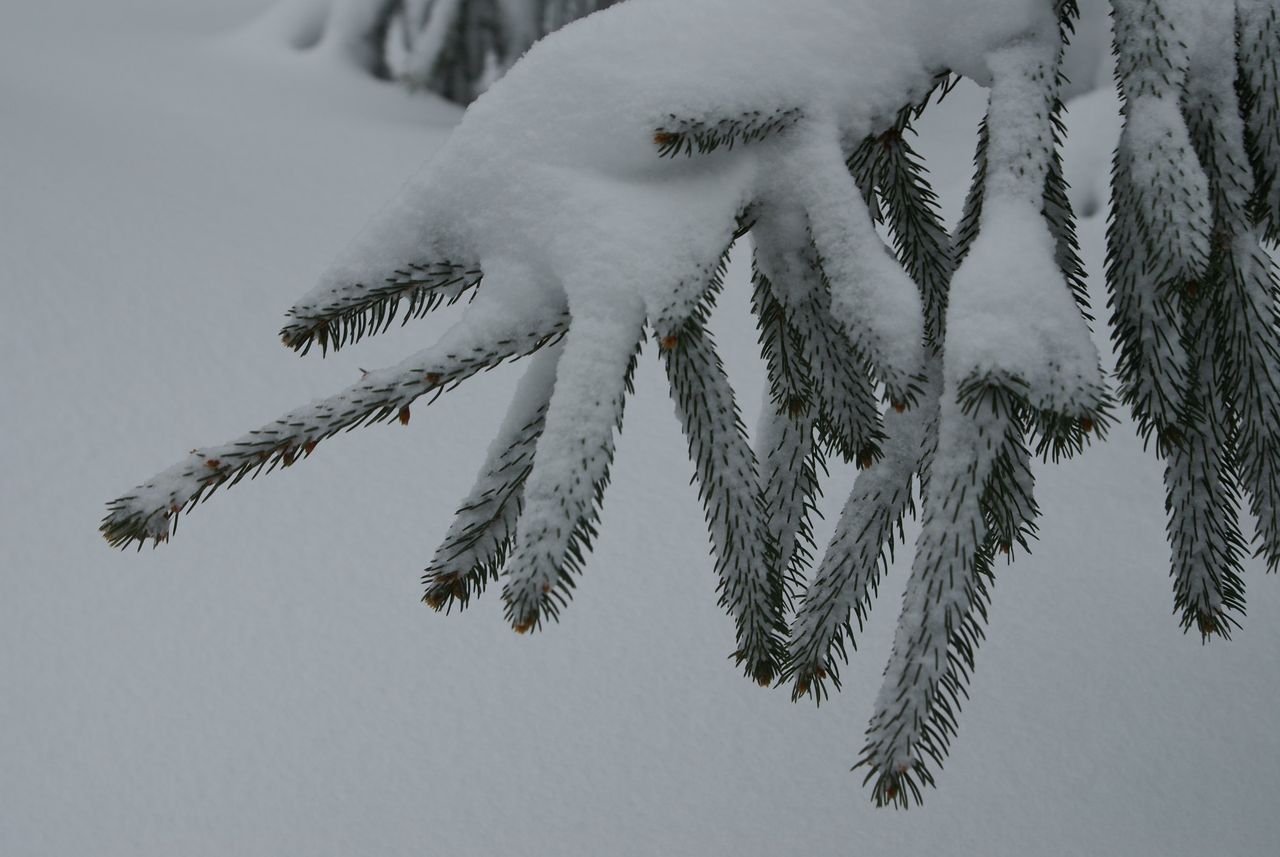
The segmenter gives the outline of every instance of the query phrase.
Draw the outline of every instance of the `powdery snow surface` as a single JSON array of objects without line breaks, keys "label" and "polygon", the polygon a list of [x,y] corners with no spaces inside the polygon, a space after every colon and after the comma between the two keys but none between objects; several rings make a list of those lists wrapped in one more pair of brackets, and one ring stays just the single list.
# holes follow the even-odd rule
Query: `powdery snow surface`
[{"label": "powdery snow surface", "polygon": [[[837,697],[818,710],[744,681],[729,660],[734,627],[718,608],[691,468],[654,353],[643,354],[595,550],[561,624],[530,639],[510,633],[493,590],[462,616],[438,617],[419,603],[418,576],[482,463],[522,370],[483,374],[396,430],[375,428],[330,443],[304,465],[216,498],[161,551],[111,553],[95,531],[103,501],[197,445],[216,441],[359,378],[360,368],[387,365],[439,337],[458,316],[444,313],[326,359],[301,360],[278,345],[279,316],[366,220],[444,142],[458,111],[363,80],[325,54],[286,54],[226,33],[266,7],[260,1],[7,4],[0,13],[0,258],[9,327],[0,344],[2,570],[7,584],[0,619],[0,854],[624,854],[931,853],[996,855],[1273,853],[1277,820],[1280,588],[1251,564],[1248,621],[1232,642],[1204,646],[1179,631],[1171,609],[1159,468],[1123,425],[1074,463],[1037,469],[1042,535],[1031,556],[998,571],[990,629],[952,754],[923,808],[904,814],[872,809],[852,764],[886,658],[911,551],[901,551]],[[956,212],[984,94],[968,85],[933,110],[921,146],[939,168],[946,212]],[[1077,101],[1066,158],[1079,203],[1093,201],[1117,125],[1114,99],[1099,92]],[[714,326],[743,402],[756,402],[761,381],[742,256],[734,260]],[[973,24],[956,3],[918,2],[913,50],[931,56],[937,35]],[[1103,209],[1080,226],[1093,277],[1102,269]],[[759,4],[706,2],[723,11],[726,40]],[[563,156],[590,151],[604,171],[624,152],[568,139]],[[822,508],[833,521],[852,474],[835,472]],[[865,40],[898,68],[892,31]],[[707,49],[673,19],[668,36]],[[591,34],[590,20],[565,31],[565,45]],[[685,88],[687,110],[713,89]],[[770,36],[788,39],[797,28],[779,21]],[[610,67],[573,69],[608,79]]]}]

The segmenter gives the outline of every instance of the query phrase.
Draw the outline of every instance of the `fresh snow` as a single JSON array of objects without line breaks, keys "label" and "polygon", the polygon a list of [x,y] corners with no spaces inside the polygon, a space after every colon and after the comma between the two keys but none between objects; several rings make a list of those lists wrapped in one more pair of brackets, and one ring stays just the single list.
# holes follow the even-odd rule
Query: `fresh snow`
[{"label": "fresh snow", "polygon": [[[729,662],[733,623],[719,611],[691,468],[652,349],[642,357],[597,545],[563,623],[531,641],[509,633],[494,591],[463,616],[437,617],[419,603],[418,575],[479,468],[521,373],[514,368],[478,377],[398,430],[371,429],[323,448],[311,462],[216,498],[165,549],[125,555],[106,550],[95,528],[103,499],[197,443],[223,438],[436,340],[459,316],[445,313],[327,359],[299,361],[275,339],[281,314],[333,252],[445,139],[459,112],[369,81],[318,54],[287,54],[232,29],[266,10],[265,1],[10,4],[0,11],[0,251],[10,332],[0,342],[3,568],[10,590],[0,605],[0,852],[8,854],[496,854],[726,854],[900,851],[991,855],[1272,853],[1280,828],[1272,803],[1280,759],[1277,583],[1249,563],[1249,616],[1233,641],[1205,646],[1179,631],[1171,606],[1160,469],[1124,423],[1076,462],[1036,470],[1042,536],[1030,555],[997,570],[991,624],[954,750],[924,808],[903,814],[872,810],[851,765],[876,691],[909,563],[898,557],[846,670],[843,693],[818,710],[744,681]],[[982,92],[965,85],[927,115],[922,143],[952,216],[966,179]],[[1067,168],[1080,202],[1095,198],[1117,128],[1115,100],[1104,90],[1073,103]],[[760,400],[745,256],[736,256],[713,324],[743,402]],[[923,56],[939,31],[977,27],[963,4],[917,3]],[[1080,224],[1095,306],[1102,306],[1102,209]],[[837,467],[821,509],[834,522],[852,474]],[[626,180],[599,182],[599,206]]]}]

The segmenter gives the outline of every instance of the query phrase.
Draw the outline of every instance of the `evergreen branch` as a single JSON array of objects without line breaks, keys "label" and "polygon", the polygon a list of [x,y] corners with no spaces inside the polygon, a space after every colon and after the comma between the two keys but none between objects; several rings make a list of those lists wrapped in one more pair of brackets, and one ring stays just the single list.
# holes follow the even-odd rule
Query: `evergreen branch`
[{"label": "evergreen branch", "polygon": [[754,230],[757,274],[787,314],[788,323],[795,333],[817,408],[817,425],[828,447],[864,469],[878,459],[884,435],[880,408],[867,365],[841,326],[831,315],[831,295],[810,245],[797,242],[798,246],[789,246],[786,231],[767,210],[758,217]]},{"label": "evergreen branch", "polygon": [[992,545],[983,496],[989,489],[1000,444],[1016,430],[1016,403],[1008,396],[996,394],[985,397],[971,413],[961,411],[955,388],[944,389],[937,446],[926,491],[923,526],[894,644],[893,652],[867,733],[867,741],[857,767],[868,767],[866,781],[874,781],[872,796],[877,805],[891,804],[904,808],[922,799],[921,786],[935,783],[930,763],[941,766],[955,729],[988,609]]},{"label": "evergreen branch", "polygon": [[1256,184],[1251,206],[1253,222],[1262,228],[1269,241],[1280,242],[1280,11],[1275,0],[1236,0],[1239,81],[1242,111],[1246,119],[1246,142]]},{"label": "evergreen branch", "polygon": [[819,134],[805,135],[797,143],[793,170],[785,164],[770,177],[760,195],[774,223],[760,234],[773,239],[780,253],[794,254],[803,250],[803,231],[807,227],[811,258],[789,261],[789,267],[813,268],[815,262],[830,298],[829,313],[864,362],[884,386],[889,399],[907,406],[914,402],[922,372],[924,323],[918,291],[877,233],[857,183],[850,173],[839,140]]},{"label": "evergreen branch", "polygon": [[[1076,227],[1076,219],[1068,192],[1069,186],[1064,174],[1061,147],[1066,138],[1067,130],[1063,117],[1066,109],[1061,97],[1055,94],[1051,114],[1053,145],[1046,173],[1042,211],[1055,242],[1055,260],[1064,277],[1082,316],[1090,323],[1096,319],[1091,315],[1087,284],[1087,276],[1081,256]],[[1066,82],[1059,65],[1058,76],[1058,88]]]},{"label": "evergreen branch", "polygon": [[688,442],[716,560],[720,603],[736,621],[738,647],[733,656],[749,676],[765,687],[775,679],[784,653],[782,640],[784,585],[776,548],[766,528],[756,459],[747,441],[732,390],[705,322],[716,291],[710,288],[706,301],[689,319],[677,339],[663,339],[661,353],[678,415]]},{"label": "evergreen branch", "polygon": [[750,144],[786,130],[800,122],[804,115],[799,108],[779,108],[770,112],[750,111],[737,117],[725,117],[711,122],[671,114],[654,130],[653,141],[658,148],[659,156],[672,158],[682,155],[706,154],[721,148],[731,149],[735,146]]},{"label": "evergreen branch", "polygon": [[981,495],[981,503],[991,554],[999,553],[1011,561],[1015,546],[1029,551],[1029,542],[1036,537],[1039,511],[1034,495],[1034,475],[1030,468],[1031,452],[1025,440],[1031,418],[1025,403],[1007,387],[971,382],[960,387],[959,397],[962,411],[968,417],[978,419],[988,412],[1006,417],[1003,434],[992,437],[990,473]]},{"label": "evergreen branch", "polygon": [[224,484],[236,485],[243,478],[290,465],[313,452],[317,444],[340,431],[378,422],[408,422],[410,404],[424,394],[440,395],[480,371],[491,368],[506,360],[530,354],[562,335],[568,327],[568,314],[552,314],[518,329],[508,330],[499,335],[458,324],[461,335],[448,337],[391,368],[367,374],[363,380],[332,397],[298,409],[225,445],[195,450],[186,459],[110,503],[100,528],[109,543],[120,548],[151,539],[157,544],[167,540],[176,529],[179,513],[191,510]]},{"label": "evergreen branch", "polygon": [[952,241],[942,220],[937,196],[927,180],[927,170],[920,158],[905,139],[905,134],[911,130],[904,117],[903,126],[875,139],[871,148],[876,154],[874,172],[897,256],[919,288],[922,296],[928,341],[941,344],[947,303],[947,289],[956,264]]},{"label": "evergreen branch", "polygon": [[[940,352],[930,348],[922,406],[910,412],[895,410],[885,415],[886,459],[860,474],[794,622],[785,677],[793,681],[792,700],[808,694],[820,703],[827,693],[826,679],[840,689],[838,661],[847,662],[846,639],[856,648],[850,617],[854,616],[861,631],[882,575],[893,558],[895,541],[902,538],[904,515],[915,513],[910,484],[918,472],[924,482],[937,440],[937,406],[941,373]],[[947,290],[954,267],[952,242],[943,224],[922,164],[904,137],[919,109],[908,107],[900,111],[896,125],[883,134],[866,138],[849,161],[851,171],[879,189],[878,211],[883,212],[900,262],[916,283],[922,295],[928,340],[940,342],[945,319]]]},{"label": "evergreen branch", "polygon": [[338,286],[311,293],[285,314],[292,319],[281,331],[282,340],[287,347],[305,354],[317,343],[324,353],[331,347],[335,351],[345,345],[386,330],[398,315],[402,315],[401,324],[425,315],[442,304],[453,304],[479,284],[482,275],[477,266],[443,262],[407,265],[380,285],[371,286],[361,283]]},{"label": "evergreen branch", "polygon": [[739,217],[733,229],[723,228],[715,236],[699,242],[706,254],[702,260],[689,266],[688,272],[676,279],[673,287],[649,301],[649,324],[660,340],[679,336],[681,328],[706,300],[708,294],[719,294],[727,273],[729,256],[735,243],[753,227],[754,223],[747,220],[753,214],[749,212]]},{"label": "evergreen branch", "polygon": [[[859,473],[817,570],[805,592],[793,623],[788,658],[782,677],[793,682],[792,701],[808,695],[820,704],[827,695],[826,680],[838,691],[841,687],[838,662],[848,663],[846,643],[855,650],[857,646],[850,619],[852,613],[861,632],[882,577],[894,557],[895,542],[903,539],[904,516],[915,513],[911,489],[913,476],[926,469],[936,442],[937,422],[937,380],[926,385],[923,403],[915,410],[886,414],[885,423],[887,436],[884,458]],[[927,364],[930,377],[936,380],[941,367],[935,357]]]},{"label": "evergreen branch", "polygon": [[762,418],[761,443],[764,471],[762,482],[768,531],[776,534],[779,567],[784,570],[784,602],[789,609],[795,589],[813,559],[812,521],[818,514],[816,503],[821,494],[817,471],[825,471],[825,459],[821,447],[814,443],[815,423],[810,385],[799,351],[799,336],[787,320],[785,309],[772,293],[769,282],[753,259],[753,292],[752,305],[760,332],[759,339],[770,387]]},{"label": "evergreen branch", "polygon": [[1152,0],[1120,0],[1114,3],[1114,49],[1117,59],[1117,80],[1124,103],[1125,123],[1117,149],[1123,155],[1131,180],[1128,203],[1135,205],[1144,227],[1139,238],[1148,246],[1148,263],[1160,266],[1150,273],[1159,281],[1182,281],[1202,276],[1208,261],[1211,226],[1207,176],[1197,159],[1179,106],[1187,84],[1190,61],[1188,46],[1202,26],[1181,8]]},{"label": "evergreen branch", "polygon": [[[961,217],[954,234],[952,256],[954,265],[958,265],[967,256],[978,236],[984,205],[984,191],[987,181],[990,140],[989,125],[989,115],[985,113],[977,128],[975,152],[973,157],[974,173],[963,205]],[[943,331],[939,330],[939,341],[943,340]]]},{"label": "evergreen branch", "polygon": [[550,398],[542,434],[537,441],[532,467],[523,489],[523,505],[503,590],[504,616],[519,634],[541,628],[544,617],[558,621],[560,610],[566,607],[594,540],[615,449],[614,435],[621,430],[626,395],[630,392],[644,325],[643,312],[638,303],[632,308],[613,306],[600,313],[589,307],[574,316],[556,370],[555,389]]},{"label": "evergreen branch", "polygon": [[752,306],[759,332],[758,339],[765,364],[770,396],[774,405],[778,408],[794,412],[805,412],[814,404],[811,387],[800,351],[800,338],[793,326],[789,324],[785,309],[773,294],[770,282],[759,269],[758,258],[753,254],[752,280],[753,284]]},{"label": "evergreen branch", "polygon": [[1195,626],[1205,640],[1215,633],[1229,640],[1232,628],[1240,625],[1234,614],[1244,614],[1244,597],[1241,560],[1245,546],[1238,520],[1239,497],[1230,420],[1215,374],[1215,343],[1217,338],[1209,300],[1202,299],[1192,308],[1186,329],[1194,332],[1187,350],[1195,356],[1190,369],[1191,389],[1182,426],[1182,442],[1167,452],[1164,479],[1167,493],[1168,539],[1172,549],[1172,575],[1174,579],[1174,605],[1184,632]]},{"label": "evergreen branch", "polygon": [[813,519],[821,516],[815,504],[822,494],[817,473],[825,470],[825,459],[821,448],[815,441],[815,422],[812,414],[766,404],[761,419],[760,439],[764,517],[764,526],[776,544],[776,565],[783,570],[784,609],[792,603],[795,588],[812,563],[814,544],[812,531]]},{"label": "evergreen branch", "polygon": [[1128,405],[1144,441],[1156,434],[1161,450],[1180,442],[1176,426],[1183,408],[1188,357],[1182,347],[1181,317],[1175,300],[1185,285],[1159,283],[1142,237],[1146,228],[1133,193],[1128,153],[1117,150],[1112,165],[1112,204],[1107,231],[1106,279],[1109,295],[1111,336],[1118,356],[1117,365],[1121,401]]},{"label": "evergreen branch", "polygon": [[427,589],[422,600],[434,609],[448,612],[456,602],[461,610],[492,581],[496,581],[513,545],[523,502],[524,487],[532,467],[535,446],[544,429],[547,409],[552,395],[561,348],[557,344],[538,353],[522,381],[473,488],[461,504],[445,538],[422,577]]},{"label": "evergreen branch", "polygon": [[[1215,359],[1222,392],[1237,420],[1234,430],[1239,476],[1250,495],[1261,551],[1271,569],[1280,565],[1280,507],[1276,507],[1275,478],[1277,465],[1271,452],[1280,447],[1280,332],[1277,328],[1277,300],[1280,296],[1273,265],[1262,248],[1251,210],[1257,186],[1245,147],[1245,126],[1235,85],[1222,76],[1237,69],[1226,45],[1234,46],[1234,18],[1229,27],[1221,20],[1216,42],[1207,34],[1195,60],[1204,70],[1188,93],[1187,116],[1193,143],[1210,179],[1215,238],[1210,270],[1205,282],[1207,297],[1214,305],[1214,319],[1219,335]],[[1204,406],[1216,409],[1218,403],[1210,400]]]}]

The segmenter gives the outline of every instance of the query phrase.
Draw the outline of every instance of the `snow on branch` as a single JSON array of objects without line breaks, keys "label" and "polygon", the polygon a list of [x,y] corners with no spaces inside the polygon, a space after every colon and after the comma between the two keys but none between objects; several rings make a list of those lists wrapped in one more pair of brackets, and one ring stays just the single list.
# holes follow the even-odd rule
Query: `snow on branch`
[{"label": "snow on branch", "polygon": [[235,485],[245,477],[289,466],[313,453],[317,444],[340,431],[378,422],[409,422],[411,403],[425,394],[439,395],[482,370],[535,351],[564,334],[568,327],[568,315],[553,308],[539,316],[514,318],[486,303],[470,307],[469,315],[440,342],[393,367],[368,373],[360,382],[331,397],[293,411],[226,444],[195,450],[184,460],[108,504],[108,513],[100,528],[111,544],[123,547],[148,540],[164,542],[176,529],[180,512],[190,511],[223,484]]},{"label": "snow on branch", "polygon": [[[757,683],[792,682],[792,697],[825,698],[903,533],[905,516],[919,514],[922,526],[887,669],[860,757],[877,804],[918,803],[946,756],[982,637],[997,561],[1029,547],[1038,527],[1032,454],[1051,460],[1077,453],[1108,428],[1110,399],[1090,332],[1083,271],[1059,150],[1063,135],[1062,54],[1076,4],[1070,0],[637,0],[616,4],[538,43],[470,108],[447,143],[293,309],[282,337],[294,349],[339,347],[473,292],[460,322],[439,343],[321,403],[300,409],[230,444],[203,450],[110,504],[102,530],[113,545],[168,538],[178,517],[221,485],[305,456],[334,431],[407,416],[410,403],[504,360],[547,348],[526,377],[477,479],[424,577],[428,605],[447,610],[502,578],[507,621],[524,633],[563,610],[594,537],[637,355],[647,331],[657,341],[707,519],[722,606],[736,624],[736,661]],[[1247,496],[1267,563],[1280,567],[1280,348],[1274,267],[1262,242],[1277,231],[1277,81],[1280,53],[1275,0],[1114,0],[1118,79],[1127,121],[1116,158],[1106,277],[1123,400],[1165,461],[1175,605],[1185,628],[1226,637],[1244,609],[1238,501]],[[907,142],[912,118],[958,75],[989,85],[988,113],[978,130],[974,181],[954,235],[943,227],[923,164]],[[769,383],[763,426],[753,451],[708,323],[729,246],[749,232],[755,245],[754,304]],[[862,468],[833,536],[809,580],[814,509],[827,445]],[[788,642],[786,613],[799,595]]]},{"label": "snow on branch", "polygon": [[323,283],[285,313],[291,319],[280,332],[285,346],[305,354],[317,343],[324,353],[386,330],[399,314],[403,324],[422,316],[443,304],[453,304],[481,282],[482,273],[473,265],[461,265],[444,261],[433,263],[408,263],[378,284],[370,286],[360,282],[331,285]]}]

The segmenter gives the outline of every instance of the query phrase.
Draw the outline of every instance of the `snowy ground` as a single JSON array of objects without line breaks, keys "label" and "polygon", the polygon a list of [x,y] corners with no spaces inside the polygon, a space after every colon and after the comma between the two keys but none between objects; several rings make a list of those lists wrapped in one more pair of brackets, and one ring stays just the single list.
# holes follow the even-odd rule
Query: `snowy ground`
[{"label": "snowy ground", "polygon": [[[404,355],[444,330],[448,316],[424,321],[326,360],[300,359],[278,346],[280,313],[448,132],[459,112],[319,62],[272,54],[227,34],[264,6],[264,0],[7,3],[0,12],[0,274],[6,330],[0,342],[0,568],[8,593],[0,602],[0,855],[398,854],[703,855],[906,853],[997,855],[1265,855],[1279,842],[1280,582],[1251,567],[1250,616],[1234,641],[1204,647],[1178,630],[1171,606],[1158,467],[1124,427],[1078,462],[1041,470],[1042,539],[1034,554],[999,575],[990,630],[952,757],[922,810],[876,812],[850,772],[889,644],[903,568],[895,569],[839,696],[819,711],[743,681],[729,662],[733,626],[719,611],[690,469],[653,353],[643,360],[595,553],[562,625],[528,640],[510,633],[492,596],[463,616],[438,617],[419,603],[418,576],[472,477],[519,372],[488,373],[398,428],[374,428],[330,442],[307,464],[216,497],[162,550],[113,554],[96,533],[104,502],[197,445],[219,442]],[[1106,165],[1115,107],[1105,90],[1076,103],[1071,161],[1082,201]],[[936,110],[929,144],[952,189],[964,180],[977,93],[969,89]],[[760,387],[739,259],[718,325],[747,403]],[[1101,270],[1102,210],[1082,225],[1092,271]],[[837,508],[850,474],[836,473],[827,508]]]}]

